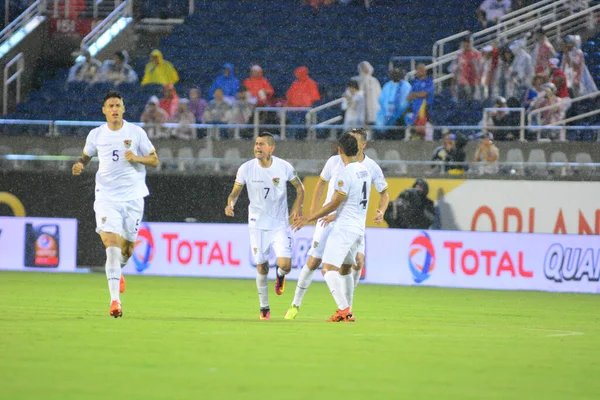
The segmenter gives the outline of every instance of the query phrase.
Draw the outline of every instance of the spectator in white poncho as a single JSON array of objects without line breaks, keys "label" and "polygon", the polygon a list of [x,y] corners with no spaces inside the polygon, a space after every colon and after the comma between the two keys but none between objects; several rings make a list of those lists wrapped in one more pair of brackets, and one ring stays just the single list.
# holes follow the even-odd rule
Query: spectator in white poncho
[{"label": "spectator in white poncho", "polygon": [[372,126],[375,122],[377,113],[380,106],[378,100],[381,93],[381,85],[377,78],[373,77],[374,70],[373,66],[367,61],[364,61],[358,64],[358,69],[359,75],[352,78],[357,81],[359,85],[359,90],[363,93],[365,108],[365,123]]}]

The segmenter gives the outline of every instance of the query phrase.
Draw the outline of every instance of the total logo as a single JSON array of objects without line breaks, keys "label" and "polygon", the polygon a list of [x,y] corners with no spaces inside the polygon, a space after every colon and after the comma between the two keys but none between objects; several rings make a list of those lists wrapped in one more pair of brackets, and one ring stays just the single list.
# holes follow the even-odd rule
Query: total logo
[{"label": "total logo", "polygon": [[136,272],[142,272],[149,268],[155,254],[155,244],[153,236],[148,225],[142,224],[138,232],[138,237],[136,241],[132,257],[134,261]]},{"label": "total logo", "polygon": [[586,274],[588,281],[599,281],[600,277],[600,249],[571,247],[565,247],[558,243],[554,243],[548,249],[545,256],[544,265],[544,274],[548,280],[553,280],[557,282],[568,281],[581,281]]},{"label": "total logo", "polygon": [[426,232],[422,231],[418,236],[414,238],[409,247],[409,255],[408,259],[409,263],[409,267],[415,283],[421,283],[430,277],[430,273],[434,270],[436,258],[435,250],[430,237]]}]

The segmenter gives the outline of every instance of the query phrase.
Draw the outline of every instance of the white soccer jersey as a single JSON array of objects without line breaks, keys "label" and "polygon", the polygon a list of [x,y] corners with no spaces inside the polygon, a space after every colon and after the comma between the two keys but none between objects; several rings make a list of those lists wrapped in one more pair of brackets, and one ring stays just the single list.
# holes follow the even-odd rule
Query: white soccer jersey
[{"label": "white soccer jersey", "polygon": [[130,163],[125,158],[125,152],[131,150],[135,155],[146,156],[154,151],[154,147],[148,138],[146,132],[141,128],[124,120],[121,130],[115,131],[109,130],[107,123],[91,130],[87,137],[84,152],[88,157],[98,156],[99,162],[99,168],[96,174],[96,184],[95,193],[96,199],[115,201],[128,201],[146,197],[149,192],[145,182],[146,170],[144,165],[140,163]]},{"label": "white soccer jersey", "polygon": [[[337,176],[345,167],[342,159],[340,155],[337,155],[330,157],[323,169],[320,176],[322,180],[329,182],[327,194],[324,205],[330,202],[336,189]],[[363,161],[361,162],[368,170],[371,176],[371,183],[375,185],[376,190],[380,193],[384,191],[388,186],[380,166],[372,159],[365,155]]]},{"label": "white soccer jersey", "polygon": [[371,187],[371,177],[369,171],[362,163],[356,162],[350,162],[338,175],[336,179],[336,191],[346,197],[346,198],[338,208],[335,224],[335,228],[359,234],[364,234],[365,228],[366,218]]},{"label": "white soccer jersey", "polygon": [[248,212],[249,226],[266,230],[272,230],[289,225],[289,218],[287,198],[287,182],[297,179],[297,175],[292,165],[286,161],[273,156],[271,166],[263,169],[257,158],[246,162],[238,169],[235,184],[246,185],[250,202]]}]

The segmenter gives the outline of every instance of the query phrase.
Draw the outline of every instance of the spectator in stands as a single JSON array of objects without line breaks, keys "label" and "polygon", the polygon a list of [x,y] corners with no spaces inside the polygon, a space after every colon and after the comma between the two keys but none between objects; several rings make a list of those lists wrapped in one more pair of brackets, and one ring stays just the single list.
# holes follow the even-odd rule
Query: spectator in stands
[{"label": "spectator in stands", "polygon": [[458,175],[463,174],[468,167],[466,164],[460,164],[466,162],[466,153],[464,149],[468,143],[468,139],[464,135],[460,134],[456,134],[453,143],[452,149],[448,152],[446,161],[450,163],[447,168],[448,173],[452,175]]},{"label": "spectator in stands", "polygon": [[514,55],[511,50],[507,47],[500,48],[500,57],[496,79],[495,85],[497,90],[498,95],[503,97],[508,96],[512,96],[514,87],[512,79],[513,77],[512,65],[514,61]]},{"label": "spectator in stands", "polygon": [[555,58],[556,52],[550,41],[547,37],[544,31],[541,29],[534,33],[534,39],[536,43],[532,55],[532,59],[534,63],[535,69],[535,74],[543,74],[549,77],[549,72],[550,68],[549,61],[551,58]]},{"label": "spectator in stands", "polygon": [[359,75],[352,78],[359,83],[359,89],[362,93],[364,97],[365,109],[365,120],[367,125],[373,125],[376,119],[377,113],[379,110],[379,97],[381,93],[381,85],[377,78],[373,76],[374,70],[373,66],[367,61],[362,61],[358,66]]},{"label": "spectator in stands", "polygon": [[489,133],[482,133],[480,137],[480,142],[474,157],[474,162],[482,162],[487,163],[479,167],[480,174],[494,174],[498,172],[498,168],[499,150],[493,142],[494,137],[493,134],[488,132]]},{"label": "spectator in stands", "polygon": [[451,68],[454,74],[453,79],[452,90],[455,90],[454,84],[458,85],[458,99],[470,101],[475,99],[478,88],[481,80],[482,66],[482,57],[478,50],[472,49],[470,38],[464,38],[461,45],[461,49]]},{"label": "spectator in stands", "polygon": [[179,80],[179,76],[173,65],[168,61],[164,60],[162,52],[155,48],[150,55],[150,62],[146,65],[144,75],[141,84],[143,86],[147,84],[157,84],[164,85],[177,83]]},{"label": "spectator in stands", "polygon": [[253,65],[251,68],[250,77],[244,80],[243,84],[247,89],[250,94],[252,103],[259,107],[268,105],[274,94],[274,91],[269,81],[263,77],[263,69],[258,65]]},{"label": "spectator in stands", "polygon": [[226,124],[230,122],[231,119],[232,105],[225,101],[223,89],[217,88],[214,92],[214,98],[208,104],[204,113],[204,122],[210,124]]},{"label": "spectator in stands", "polygon": [[163,87],[163,97],[159,103],[160,108],[166,111],[170,119],[174,115],[177,110],[178,103],[179,101],[179,97],[173,84],[168,84]]},{"label": "spectator in stands", "polygon": [[84,61],[76,63],[75,65],[70,68],[68,77],[66,82],[85,82],[90,83],[95,81],[100,72],[102,65],[100,61],[92,57],[88,49],[84,48],[80,53],[75,54],[84,56]]},{"label": "spectator in stands", "polygon": [[203,115],[207,105],[207,101],[201,97],[201,92],[199,88],[194,87],[189,90],[189,110],[194,114],[196,123],[201,123],[202,121]]},{"label": "spectator in stands", "polygon": [[148,101],[140,118],[140,121],[145,124],[144,128],[148,135],[152,139],[157,139],[163,137],[164,134],[162,125],[169,120],[169,116],[163,109],[159,107],[159,100],[156,96],[152,96]]},{"label": "spectator in stands", "polygon": [[408,100],[412,102],[412,112],[407,116],[406,123],[408,125],[413,125],[416,127],[416,131],[422,138],[425,134],[425,125],[431,121],[431,115],[434,98],[434,86],[433,79],[428,76],[427,70],[425,64],[419,64],[416,68],[416,74],[411,83],[412,87],[412,92],[408,95]]},{"label": "spectator in stands", "polygon": [[126,51],[118,51],[113,54],[113,59],[104,62],[99,78],[99,81],[106,82],[110,82],[117,86],[122,83],[134,83],[138,81],[138,75],[128,63],[128,56]]},{"label": "spectator in stands", "polygon": [[559,68],[559,61],[556,57],[549,60],[550,70],[550,77],[552,82],[556,88],[556,95],[561,98],[570,98],[567,85],[567,79],[564,72]]},{"label": "spectator in stands", "polygon": [[[510,140],[515,140],[518,135],[517,131],[514,129],[509,130],[503,129],[494,129],[490,127],[515,127],[520,126],[520,113],[513,111],[498,110],[494,111],[491,111],[488,115],[487,125],[493,133],[497,140],[501,141]],[[499,96],[495,101],[494,108],[520,108],[519,100],[513,97],[508,101],[503,97]]]},{"label": "spectator in stands", "polygon": [[[249,99],[249,94],[246,88],[242,85],[238,90],[236,103],[232,105],[231,119],[230,123],[237,124],[251,124],[254,112],[254,106]],[[240,137],[249,138],[253,137],[253,132],[251,128],[242,128],[240,131]]]},{"label": "spectator in stands", "polygon": [[571,98],[576,97],[595,92],[598,90],[596,85],[585,63],[584,54],[581,49],[581,39],[579,35],[568,35],[564,40],[564,53],[561,65],[561,68],[564,72],[567,79],[567,85]]},{"label": "spectator in stands", "polygon": [[309,71],[307,67],[302,66],[295,69],[294,74],[296,78],[286,93],[286,106],[291,107],[310,107],[317,101],[321,99],[317,83],[309,77]]},{"label": "spectator in stands", "polygon": [[223,70],[222,74],[215,79],[209,90],[209,99],[213,100],[214,96],[214,92],[216,89],[220,89],[223,91],[225,100],[230,103],[234,103],[237,95],[240,84],[234,73],[234,68],[233,64],[229,63],[225,63],[223,66]]},{"label": "spectator in stands", "polygon": [[175,138],[189,140],[196,138],[196,131],[194,127],[189,126],[195,124],[196,120],[195,115],[189,110],[189,99],[183,98],[179,100],[175,114],[170,118],[169,122],[179,124],[179,126],[171,131],[171,136]]},{"label": "spectator in stands", "polygon": [[[532,103],[530,107],[531,111],[554,105],[547,110],[541,112],[540,117],[540,125],[551,125],[564,119],[565,111],[563,103],[563,99],[556,95],[557,91],[556,86],[552,83],[547,83],[542,86],[542,91]],[[553,139],[558,137],[558,130],[548,130],[547,136]]]},{"label": "spectator in stands", "polygon": [[485,46],[482,50],[482,71],[481,82],[483,90],[483,98],[488,99],[493,96],[497,96],[497,89],[496,82],[497,84],[498,67],[500,59],[500,52],[496,44],[492,42],[492,45]]},{"label": "spectator in stands", "polygon": [[540,74],[538,74],[533,77],[531,87],[527,91],[523,103],[523,107],[527,110],[530,106],[532,102],[538,95],[542,90],[542,86],[547,80],[545,76]]},{"label": "spectator in stands", "polygon": [[511,11],[511,0],[484,0],[481,4],[477,10],[476,14],[479,21],[483,29],[496,25],[503,16]]},{"label": "spectator in stands", "polygon": [[532,59],[526,50],[526,42],[521,40],[516,40],[509,48],[514,56],[514,59],[511,65],[511,83],[512,89],[510,94],[508,97],[514,96],[521,99],[530,85],[531,80],[534,74],[534,68]]},{"label": "spectator in stands", "polygon": [[[411,86],[407,81],[403,79],[404,75],[404,71],[398,68],[394,68],[390,73],[390,81],[385,83],[379,98],[379,103],[380,107],[377,114],[376,123],[376,127],[384,127],[398,125],[404,125],[404,115],[410,104],[408,97],[412,90]],[[379,129],[380,134],[376,135],[380,138],[393,139],[399,139],[401,136],[401,131],[397,129],[386,133],[385,129]]]},{"label": "spectator in stands", "polygon": [[[452,134],[447,130],[443,133],[443,144],[435,149],[433,153],[432,161],[437,161],[446,162],[448,158],[448,155],[454,146],[454,142],[456,138],[456,135]],[[432,168],[436,168],[442,171],[447,168],[439,168],[436,166],[432,166]]]},{"label": "spectator in stands", "polygon": [[362,128],[365,124],[365,102],[363,94],[359,87],[359,84],[356,80],[352,79],[347,82],[347,89],[343,96],[343,101],[341,107],[345,112],[344,117],[344,130],[348,131],[354,128]]}]

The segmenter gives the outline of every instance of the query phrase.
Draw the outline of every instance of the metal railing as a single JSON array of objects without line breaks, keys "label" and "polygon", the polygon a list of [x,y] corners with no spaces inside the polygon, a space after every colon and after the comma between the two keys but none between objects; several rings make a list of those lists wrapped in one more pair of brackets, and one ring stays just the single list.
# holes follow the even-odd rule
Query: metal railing
[{"label": "metal railing", "polygon": [[[322,105],[309,109],[306,115],[306,124],[308,128],[308,139],[316,139],[316,132],[313,126],[317,124],[317,112],[342,104],[345,98],[338,98]],[[331,123],[331,119],[325,122]],[[322,125],[326,125],[323,122]]]},{"label": "metal railing", "polygon": [[[298,128],[297,124],[287,126],[287,112],[306,112],[312,109],[309,107],[256,107],[254,110],[253,123],[254,121],[254,137],[257,137],[259,133],[260,119],[260,113],[267,112],[277,112],[280,120],[279,126],[281,139],[286,139],[287,131],[288,128]],[[305,128],[304,125],[300,127]]]},{"label": "metal railing", "polygon": [[[6,115],[8,112],[8,88],[11,83],[16,82],[16,92],[15,96],[16,100],[16,104],[19,104],[21,100],[21,76],[24,71],[25,67],[24,57],[23,53],[19,53],[10,61],[6,64],[4,68],[3,79],[3,115]],[[16,64],[17,68],[15,72],[12,75],[8,76],[10,68]]]},{"label": "metal railing", "polygon": [[3,29],[0,33],[0,58],[4,57],[9,51],[13,48],[29,33],[45,20],[44,14],[45,10],[45,1],[37,0],[29,6],[26,10]]},{"label": "metal railing", "polygon": [[[541,113],[552,110],[557,108],[561,108],[565,111],[575,103],[599,97],[600,95],[600,91],[595,91],[597,92],[587,94],[573,99],[565,98],[559,103],[550,105],[537,109],[531,111],[528,116],[527,123],[530,127],[534,125],[534,121],[536,121],[538,126],[534,128],[537,132],[537,139],[540,140],[542,129],[548,129],[548,126],[540,127],[540,120],[539,120]],[[564,118],[550,126],[555,126],[553,127],[564,125],[571,122],[589,117],[595,115],[600,114],[600,110],[593,110],[593,111],[565,119]],[[566,141],[566,129],[560,129],[559,140]],[[522,124],[524,125],[524,120]]]},{"label": "metal railing", "polygon": [[489,113],[492,111],[513,112],[518,111],[520,114],[520,118],[519,141],[525,141],[525,118],[526,110],[521,107],[509,108],[511,107],[501,108],[496,108],[493,107],[489,108],[484,108],[483,113],[483,131],[487,132],[492,125],[488,125],[488,121]]},{"label": "metal railing", "polygon": [[567,35],[578,32],[585,28],[592,30],[596,28],[598,19],[600,16],[600,4],[593,6],[557,21],[544,26],[544,30],[548,38],[553,42],[557,42]]}]

